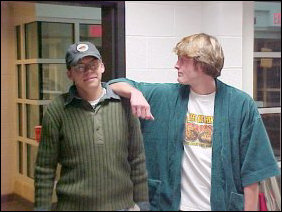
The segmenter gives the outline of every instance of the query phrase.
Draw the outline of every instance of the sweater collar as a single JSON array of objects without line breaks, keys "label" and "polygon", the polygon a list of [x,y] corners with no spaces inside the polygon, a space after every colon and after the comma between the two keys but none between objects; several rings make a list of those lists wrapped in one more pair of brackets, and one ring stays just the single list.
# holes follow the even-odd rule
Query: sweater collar
[{"label": "sweater collar", "polygon": [[[107,83],[101,82],[102,87],[106,89],[106,94],[102,97],[100,101],[108,100],[113,99],[119,100],[121,99],[120,96],[119,96],[113,92],[113,91]],[[69,105],[72,101],[76,99],[77,100],[83,100],[82,98],[78,96],[78,94],[77,89],[75,85],[72,85],[69,89],[68,95],[66,99],[64,104],[65,106]]]}]

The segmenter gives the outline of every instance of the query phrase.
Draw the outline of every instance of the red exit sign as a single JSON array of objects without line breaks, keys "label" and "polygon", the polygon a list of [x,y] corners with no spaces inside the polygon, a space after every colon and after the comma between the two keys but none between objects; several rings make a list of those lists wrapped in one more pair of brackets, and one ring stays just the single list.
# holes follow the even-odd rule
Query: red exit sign
[{"label": "red exit sign", "polygon": [[89,29],[88,34],[89,37],[101,37],[102,35],[102,26],[100,25],[90,25],[88,29]]},{"label": "red exit sign", "polygon": [[281,13],[273,13],[273,24],[276,25],[281,25]]}]

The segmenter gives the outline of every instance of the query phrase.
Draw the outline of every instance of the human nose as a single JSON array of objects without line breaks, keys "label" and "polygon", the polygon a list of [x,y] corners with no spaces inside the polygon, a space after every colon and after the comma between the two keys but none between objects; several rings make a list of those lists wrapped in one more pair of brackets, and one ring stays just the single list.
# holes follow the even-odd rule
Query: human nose
[{"label": "human nose", "polygon": [[85,65],[84,72],[85,73],[89,72],[87,71],[94,72],[96,69],[96,67],[91,64],[87,64],[89,65]]},{"label": "human nose", "polygon": [[177,61],[174,67],[175,67],[175,69],[179,70],[179,61]]}]

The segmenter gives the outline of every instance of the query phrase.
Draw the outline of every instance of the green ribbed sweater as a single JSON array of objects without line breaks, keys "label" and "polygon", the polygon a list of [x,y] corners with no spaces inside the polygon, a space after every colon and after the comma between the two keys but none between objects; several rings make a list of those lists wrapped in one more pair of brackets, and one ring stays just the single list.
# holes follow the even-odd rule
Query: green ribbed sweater
[{"label": "green ribbed sweater", "polygon": [[52,195],[57,164],[60,163],[62,167],[60,178],[56,186],[56,192],[58,199],[57,206],[57,210],[115,210],[127,208],[132,206],[138,202],[148,201],[147,175],[145,161],[145,156],[143,142],[138,119],[132,116],[129,103],[124,99],[119,100],[111,97],[102,98],[102,99],[95,109],[86,101],[72,96],[71,91],[55,99],[48,107],[44,115],[42,123],[42,133],[36,162],[35,173],[35,210],[50,210]]}]

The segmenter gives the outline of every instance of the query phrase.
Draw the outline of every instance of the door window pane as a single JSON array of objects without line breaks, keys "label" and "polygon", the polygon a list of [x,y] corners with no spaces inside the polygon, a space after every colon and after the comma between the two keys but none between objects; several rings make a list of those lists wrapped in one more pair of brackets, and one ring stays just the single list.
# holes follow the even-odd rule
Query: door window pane
[{"label": "door window pane", "polygon": [[22,118],[23,114],[23,110],[22,112],[23,109],[22,104],[18,104],[18,134],[19,136],[23,136],[23,116]]},{"label": "door window pane", "polygon": [[[280,123],[281,113],[269,113],[270,109],[277,112],[281,105],[280,101],[281,99],[281,43],[281,2],[260,2],[256,1],[254,4],[255,8],[254,15],[255,13],[254,36],[254,51],[256,52],[254,60],[254,98],[258,106],[266,108],[261,115],[268,133],[275,156],[280,160],[280,147],[281,139],[280,132],[281,134]],[[273,108],[278,108],[274,110]]]},{"label": "door window pane", "polygon": [[33,58],[60,59],[64,59],[66,50],[74,41],[74,33],[73,24],[67,23],[62,23],[40,22],[34,22],[25,25],[26,45],[26,58],[29,59]]},{"label": "door window pane", "polygon": [[40,64],[33,64],[29,65],[26,65],[26,98],[29,99],[37,100],[42,99],[42,96],[40,96],[40,92],[42,84],[42,73],[41,69],[42,65]]},{"label": "door window pane", "polygon": [[262,118],[264,123],[265,124],[268,135],[271,142],[271,143],[275,156],[280,158],[280,154],[281,138],[280,131],[281,127],[280,126],[281,114],[279,113],[275,113],[273,114],[262,114]]},{"label": "door window pane", "polygon": [[35,126],[41,125],[41,123],[43,115],[43,107],[41,104],[40,106],[36,105],[26,105],[27,123],[27,137],[31,139],[35,139]]},{"label": "door window pane", "polygon": [[33,22],[31,23],[25,24],[25,45],[26,59],[37,58],[39,58],[39,47],[38,49],[39,43],[38,44],[39,37],[38,28],[38,24],[37,22]]},{"label": "door window pane", "polygon": [[27,176],[31,178],[34,178],[34,173],[36,158],[38,150],[38,147],[28,144],[27,145]]},{"label": "door window pane", "polygon": [[255,36],[254,51],[257,52],[281,52],[281,3],[279,2],[255,2],[255,23],[254,27],[255,31],[254,38]]},{"label": "door window pane", "polygon": [[27,65],[26,79],[27,85],[26,91],[27,99],[44,100],[52,100],[57,96],[68,91],[70,85],[72,85],[72,81],[69,80],[67,76],[67,72],[65,64],[33,64],[31,65]]},{"label": "door window pane", "polygon": [[21,65],[17,65],[17,69],[18,81],[18,98],[22,98],[22,76]]},{"label": "door window pane", "polygon": [[101,53],[102,47],[102,25],[100,24],[80,24],[80,41],[88,41],[94,44]]},{"label": "door window pane", "polygon": [[17,59],[20,60],[21,58],[21,44],[22,46],[21,41],[21,30],[20,26],[16,26],[16,34],[17,42],[16,40],[17,46]]},{"label": "door window pane", "polygon": [[23,143],[19,141],[18,142],[18,169],[19,173],[23,174],[23,157],[22,159],[23,155]]},{"label": "door window pane", "polygon": [[281,59],[275,58],[255,58],[254,60],[255,80],[255,88],[256,94],[254,95],[254,99],[258,102],[259,107],[279,107],[281,106],[280,99],[281,79],[280,81],[281,73]]},{"label": "door window pane", "polygon": [[43,64],[42,67],[43,74],[42,75],[43,79],[42,80],[43,84],[42,97],[44,100],[53,99],[57,96],[68,91],[69,87],[72,85],[72,81],[69,80],[67,76],[67,72],[65,64]]},{"label": "door window pane", "polygon": [[65,23],[59,23],[41,22],[41,32],[42,46],[40,46],[40,50],[42,51],[42,58],[48,58],[53,59],[51,58],[60,59],[64,59],[67,48],[74,42],[74,35],[73,24]]}]

